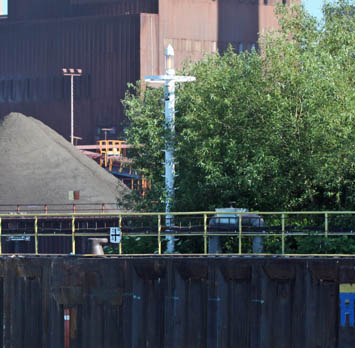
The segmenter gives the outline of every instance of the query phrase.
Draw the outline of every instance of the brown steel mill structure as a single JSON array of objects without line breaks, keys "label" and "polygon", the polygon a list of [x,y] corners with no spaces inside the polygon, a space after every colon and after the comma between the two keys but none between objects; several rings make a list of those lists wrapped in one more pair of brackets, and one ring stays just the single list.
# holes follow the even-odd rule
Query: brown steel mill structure
[{"label": "brown steel mill structure", "polygon": [[110,138],[117,138],[122,129],[124,117],[121,101],[127,88],[127,82],[134,82],[146,76],[162,73],[164,69],[163,51],[169,43],[175,48],[177,68],[186,59],[200,59],[205,52],[212,53],[226,48],[231,43],[237,51],[250,49],[256,45],[259,32],[278,26],[273,10],[276,3],[281,2],[289,4],[290,0],[115,0],[11,0],[8,4],[8,16],[0,18],[0,117],[15,111],[36,117],[68,139],[70,135],[70,83],[62,75],[62,68],[67,67],[83,69],[83,75],[75,80],[75,136],[83,138],[82,145],[105,137],[101,128],[111,129]]}]

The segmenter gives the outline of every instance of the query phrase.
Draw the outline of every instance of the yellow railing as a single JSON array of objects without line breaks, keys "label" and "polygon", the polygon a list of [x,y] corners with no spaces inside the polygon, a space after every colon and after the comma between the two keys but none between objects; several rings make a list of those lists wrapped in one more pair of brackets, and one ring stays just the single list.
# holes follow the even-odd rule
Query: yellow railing
[{"label": "yellow railing", "polygon": [[[202,212],[148,213],[137,213],[116,211],[101,213],[71,213],[16,214],[0,214],[0,254],[2,254],[6,242],[23,238],[34,238],[34,254],[39,255],[40,238],[63,237],[71,239],[71,253],[76,254],[76,244],[77,238],[100,237],[109,237],[110,227],[119,227],[122,234],[122,241],[117,248],[117,253],[112,255],[123,255],[123,246],[127,237],[153,237],[157,239],[156,254],[163,254],[162,241],[165,236],[185,237],[199,237],[203,239],[203,254],[209,254],[209,237],[235,237],[237,241],[236,248],[239,255],[243,255],[243,240],[246,238],[263,237],[279,239],[281,244],[281,254],[285,255],[285,243],[287,238],[291,236],[303,236],[316,235],[325,237],[334,236],[355,236],[355,211],[271,212]],[[249,219],[256,219],[258,223],[253,225],[245,223]],[[61,227],[46,227],[46,223],[56,224]],[[172,216],[172,220],[167,224],[167,215]],[[316,226],[308,225],[315,222]],[[63,223],[67,227],[62,227]]]},{"label": "yellow railing", "polygon": [[[99,162],[102,167],[103,165],[107,167],[109,162],[108,159],[109,156],[112,155],[126,156],[126,148],[123,149],[122,145],[126,145],[126,141],[116,140],[100,140],[98,141],[100,154],[104,155],[104,160]],[[112,166],[112,164],[109,165]]]}]

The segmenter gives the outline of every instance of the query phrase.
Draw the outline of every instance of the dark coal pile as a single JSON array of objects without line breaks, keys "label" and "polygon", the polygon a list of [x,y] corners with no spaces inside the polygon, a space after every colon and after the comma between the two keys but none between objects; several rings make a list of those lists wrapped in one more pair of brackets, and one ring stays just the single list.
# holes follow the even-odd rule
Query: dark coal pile
[{"label": "dark coal pile", "polygon": [[116,178],[107,172],[92,160],[88,158],[57,133],[36,119],[17,113],[11,113],[0,120],[0,205],[20,204],[24,205],[65,204],[75,203],[69,199],[69,191],[80,191],[80,200],[74,202],[80,204],[85,203],[114,203],[123,198],[128,192],[128,188]]}]

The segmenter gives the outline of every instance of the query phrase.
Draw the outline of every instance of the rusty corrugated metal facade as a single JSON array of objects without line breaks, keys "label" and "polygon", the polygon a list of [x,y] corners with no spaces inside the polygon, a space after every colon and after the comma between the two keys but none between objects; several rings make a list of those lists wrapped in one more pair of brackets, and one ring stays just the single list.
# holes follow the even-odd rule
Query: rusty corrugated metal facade
[{"label": "rusty corrugated metal facade", "polygon": [[[36,117],[63,135],[70,134],[70,80],[61,75],[61,67],[81,67],[86,74],[75,80],[75,122],[76,134],[86,139],[92,139],[97,127],[118,126],[117,122],[122,116],[122,106],[120,102],[124,95],[128,81],[139,80],[139,59],[140,15],[100,17],[65,19],[51,21],[17,22],[6,24],[0,24],[0,43],[6,49],[0,58],[1,75],[0,88],[0,113],[4,115],[12,111],[18,111]],[[8,30],[2,30],[4,26]]]},{"label": "rusty corrugated metal facade", "polygon": [[230,42],[237,49],[249,49],[256,43],[258,32],[264,28],[275,27],[276,21],[273,11],[273,4],[265,4],[264,0],[244,2],[228,0],[50,0],[11,0],[9,4],[8,18],[0,20],[0,43],[2,50],[0,58],[0,118],[13,110],[34,116],[68,138],[70,131],[70,80],[61,76],[61,69],[65,67],[82,68],[85,74],[75,80],[75,135],[83,138],[82,143],[90,143],[102,135],[100,128],[114,128],[116,137],[122,129],[124,119],[121,101],[127,88],[127,82],[134,82],[146,75],[161,73],[164,69],[164,48],[171,42],[175,48],[177,66],[185,59],[200,59],[206,51],[212,53],[219,49],[224,50]]},{"label": "rusty corrugated metal facade", "polygon": [[158,13],[158,0],[59,0],[33,0],[29,1],[23,0],[11,0],[9,3],[9,20],[17,21],[18,20],[33,20],[55,18],[104,15],[126,15],[137,14],[145,12],[150,13]]},{"label": "rusty corrugated metal facade", "polygon": [[1,300],[0,305],[0,341],[5,348],[63,348],[65,334],[64,319],[70,320],[69,330],[70,348],[160,347],[178,348],[182,347],[259,348],[313,347],[326,348],[350,348],[354,346],[355,332],[352,314],[343,307],[347,298],[354,312],[353,295],[342,292],[342,287],[352,290],[351,283],[355,283],[355,258],[345,258],[205,257],[157,257],[85,258],[69,257],[0,257]]}]

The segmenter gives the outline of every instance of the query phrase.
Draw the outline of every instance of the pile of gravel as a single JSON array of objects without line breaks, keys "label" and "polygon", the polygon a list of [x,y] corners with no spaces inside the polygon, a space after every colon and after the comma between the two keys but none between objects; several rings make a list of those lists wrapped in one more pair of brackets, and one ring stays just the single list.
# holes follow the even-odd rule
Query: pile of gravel
[{"label": "pile of gravel", "polygon": [[80,191],[80,200],[74,201],[79,205],[83,203],[114,203],[123,198],[130,190],[117,179],[102,168],[94,161],[88,158],[57,133],[38,120],[18,113],[11,113],[0,120],[0,205],[21,204],[21,205],[70,204],[74,202],[69,200],[69,191]]}]

